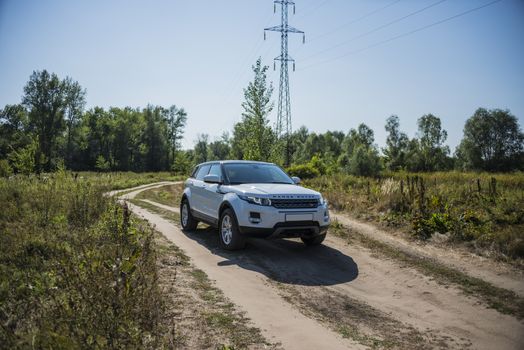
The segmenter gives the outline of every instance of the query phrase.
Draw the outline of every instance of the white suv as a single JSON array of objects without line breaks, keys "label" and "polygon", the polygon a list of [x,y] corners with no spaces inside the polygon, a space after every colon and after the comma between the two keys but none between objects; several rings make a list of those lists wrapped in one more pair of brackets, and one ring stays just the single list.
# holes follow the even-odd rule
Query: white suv
[{"label": "white suv", "polygon": [[221,245],[228,250],[240,249],[244,247],[246,237],[273,238],[300,237],[306,245],[320,245],[323,241],[330,223],[330,218],[327,203],[318,192],[298,186],[300,179],[288,176],[280,167],[271,163],[248,161],[213,161],[198,165],[185,183],[185,187],[180,206],[180,219],[183,230],[194,230],[200,221],[218,228]]}]

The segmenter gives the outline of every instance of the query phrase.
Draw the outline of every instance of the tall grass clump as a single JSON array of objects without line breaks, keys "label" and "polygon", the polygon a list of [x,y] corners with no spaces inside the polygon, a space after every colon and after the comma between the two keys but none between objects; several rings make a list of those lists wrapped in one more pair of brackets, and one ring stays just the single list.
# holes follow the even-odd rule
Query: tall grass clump
[{"label": "tall grass clump", "polygon": [[524,258],[524,173],[502,174],[446,172],[428,173],[409,173],[399,172],[386,174],[377,178],[359,177],[342,174],[323,176],[306,181],[306,184],[322,192],[330,202],[331,207],[337,210],[348,212],[358,217],[380,221],[388,225],[406,229],[418,238],[425,239],[431,238],[435,233],[445,234],[449,242],[465,242],[475,248],[502,258]]},{"label": "tall grass clump", "polygon": [[0,280],[0,343],[3,348],[158,348],[162,341],[163,298],[157,282],[157,269],[152,230],[131,216],[126,207],[116,204],[114,200],[103,195],[105,188],[95,181],[63,172],[50,175],[19,176],[0,179]]}]

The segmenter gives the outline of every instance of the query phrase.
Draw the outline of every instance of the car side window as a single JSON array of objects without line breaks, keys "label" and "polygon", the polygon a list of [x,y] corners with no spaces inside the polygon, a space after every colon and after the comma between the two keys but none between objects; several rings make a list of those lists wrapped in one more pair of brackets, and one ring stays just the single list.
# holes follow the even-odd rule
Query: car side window
[{"label": "car side window", "polygon": [[205,175],[207,175],[211,166],[209,165],[204,165],[200,167],[196,175],[196,180],[203,180]]},{"label": "car side window", "polygon": [[221,179],[222,179],[221,166],[220,164],[213,164],[210,169],[209,174],[210,175],[216,175]]}]

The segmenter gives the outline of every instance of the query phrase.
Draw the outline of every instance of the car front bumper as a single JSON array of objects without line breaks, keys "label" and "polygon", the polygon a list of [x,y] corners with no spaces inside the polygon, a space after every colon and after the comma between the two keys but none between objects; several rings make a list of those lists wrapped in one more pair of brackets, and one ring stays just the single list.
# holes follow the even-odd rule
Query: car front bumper
[{"label": "car front bumper", "polygon": [[[267,238],[314,237],[325,233],[329,229],[330,221],[329,210],[325,204],[313,209],[280,209],[269,206],[262,206],[256,205],[242,201],[235,203],[241,207],[235,208],[240,233],[248,237]],[[260,219],[255,219],[251,216],[254,212]]]},{"label": "car front bumper", "polygon": [[301,237],[305,238],[317,236],[326,233],[330,225],[319,226],[317,222],[307,221],[305,222],[291,222],[277,223],[274,227],[270,228],[243,226],[239,226],[240,233],[244,236],[258,238],[266,238],[270,239],[275,238],[296,238]]}]

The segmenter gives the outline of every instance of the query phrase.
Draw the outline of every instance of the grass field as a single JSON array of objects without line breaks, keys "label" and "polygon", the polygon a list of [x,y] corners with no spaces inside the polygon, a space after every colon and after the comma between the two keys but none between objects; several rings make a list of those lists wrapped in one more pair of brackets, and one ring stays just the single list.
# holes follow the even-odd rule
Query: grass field
[{"label": "grass field", "polygon": [[305,181],[305,186],[321,191],[328,200],[332,208],[358,218],[378,222],[424,240],[439,234],[447,244],[463,244],[483,254],[506,260],[524,259],[524,173],[504,174],[441,172],[419,174],[407,173],[392,173],[379,178],[367,178],[341,174],[319,177]]},{"label": "grass field", "polygon": [[148,181],[148,176],[111,175],[106,178],[92,175],[60,172],[43,176],[16,177],[0,180],[0,200],[2,207],[0,214],[0,317],[2,324],[0,331],[0,343],[7,348],[157,348],[163,341],[162,321],[164,306],[164,299],[157,282],[157,256],[152,231],[147,225],[131,216],[128,210],[102,194],[108,188]]},{"label": "grass field", "polygon": [[70,173],[72,177],[83,178],[88,180],[105,190],[113,190],[130,188],[145,184],[162,181],[177,181],[187,178],[184,176],[174,175],[168,172],[155,172],[145,173],[123,172],[110,172],[104,173],[88,172]]},{"label": "grass field", "polygon": [[[165,180],[179,180],[168,173],[82,173],[59,172],[40,176],[19,176],[0,179],[0,292],[0,348],[50,348],[59,349],[84,348],[147,349],[170,348],[237,348],[273,348],[236,308],[213,284],[203,272],[196,269],[180,249],[156,232],[145,222],[130,214],[129,210],[104,194],[107,190],[125,188]],[[180,192],[178,187],[167,186],[168,192],[146,191],[154,200],[171,203]]]},{"label": "grass field", "polygon": [[[127,209],[102,194],[111,189],[121,189],[164,180],[181,180],[168,173],[80,173],[59,172],[52,174],[0,178],[0,319],[0,344],[7,348],[161,348],[173,343],[184,344],[165,318],[177,311],[165,305],[170,299],[165,292],[160,274],[171,276],[169,261],[173,260],[172,248],[166,249],[149,226],[131,215]],[[524,174],[497,175],[452,173],[414,174],[396,173],[377,179],[339,175],[325,176],[306,181],[305,185],[321,191],[329,201],[331,207],[359,218],[381,223],[419,239],[428,239],[438,234],[447,238],[443,244],[457,244],[466,245],[482,253],[513,261],[522,261],[524,254]],[[232,324],[243,323],[232,308],[216,309],[201,297],[202,307],[211,313],[206,322],[209,326],[218,327],[215,323],[224,323],[224,332],[219,332],[204,342],[216,343],[217,339],[233,344],[264,343],[263,339],[246,328],[248,338],[241,340],[223,336]],[[149,199],[163,204],[178,205],[182,185],[174,185],[142,192],[135,200]],[[202,295],[209,289],[209,282],[186,264],[187,278],[180,281],[203,286]],[[221,322],[224,317],[232,322]],[[181,255],[177,259],[188,260]]]}]

